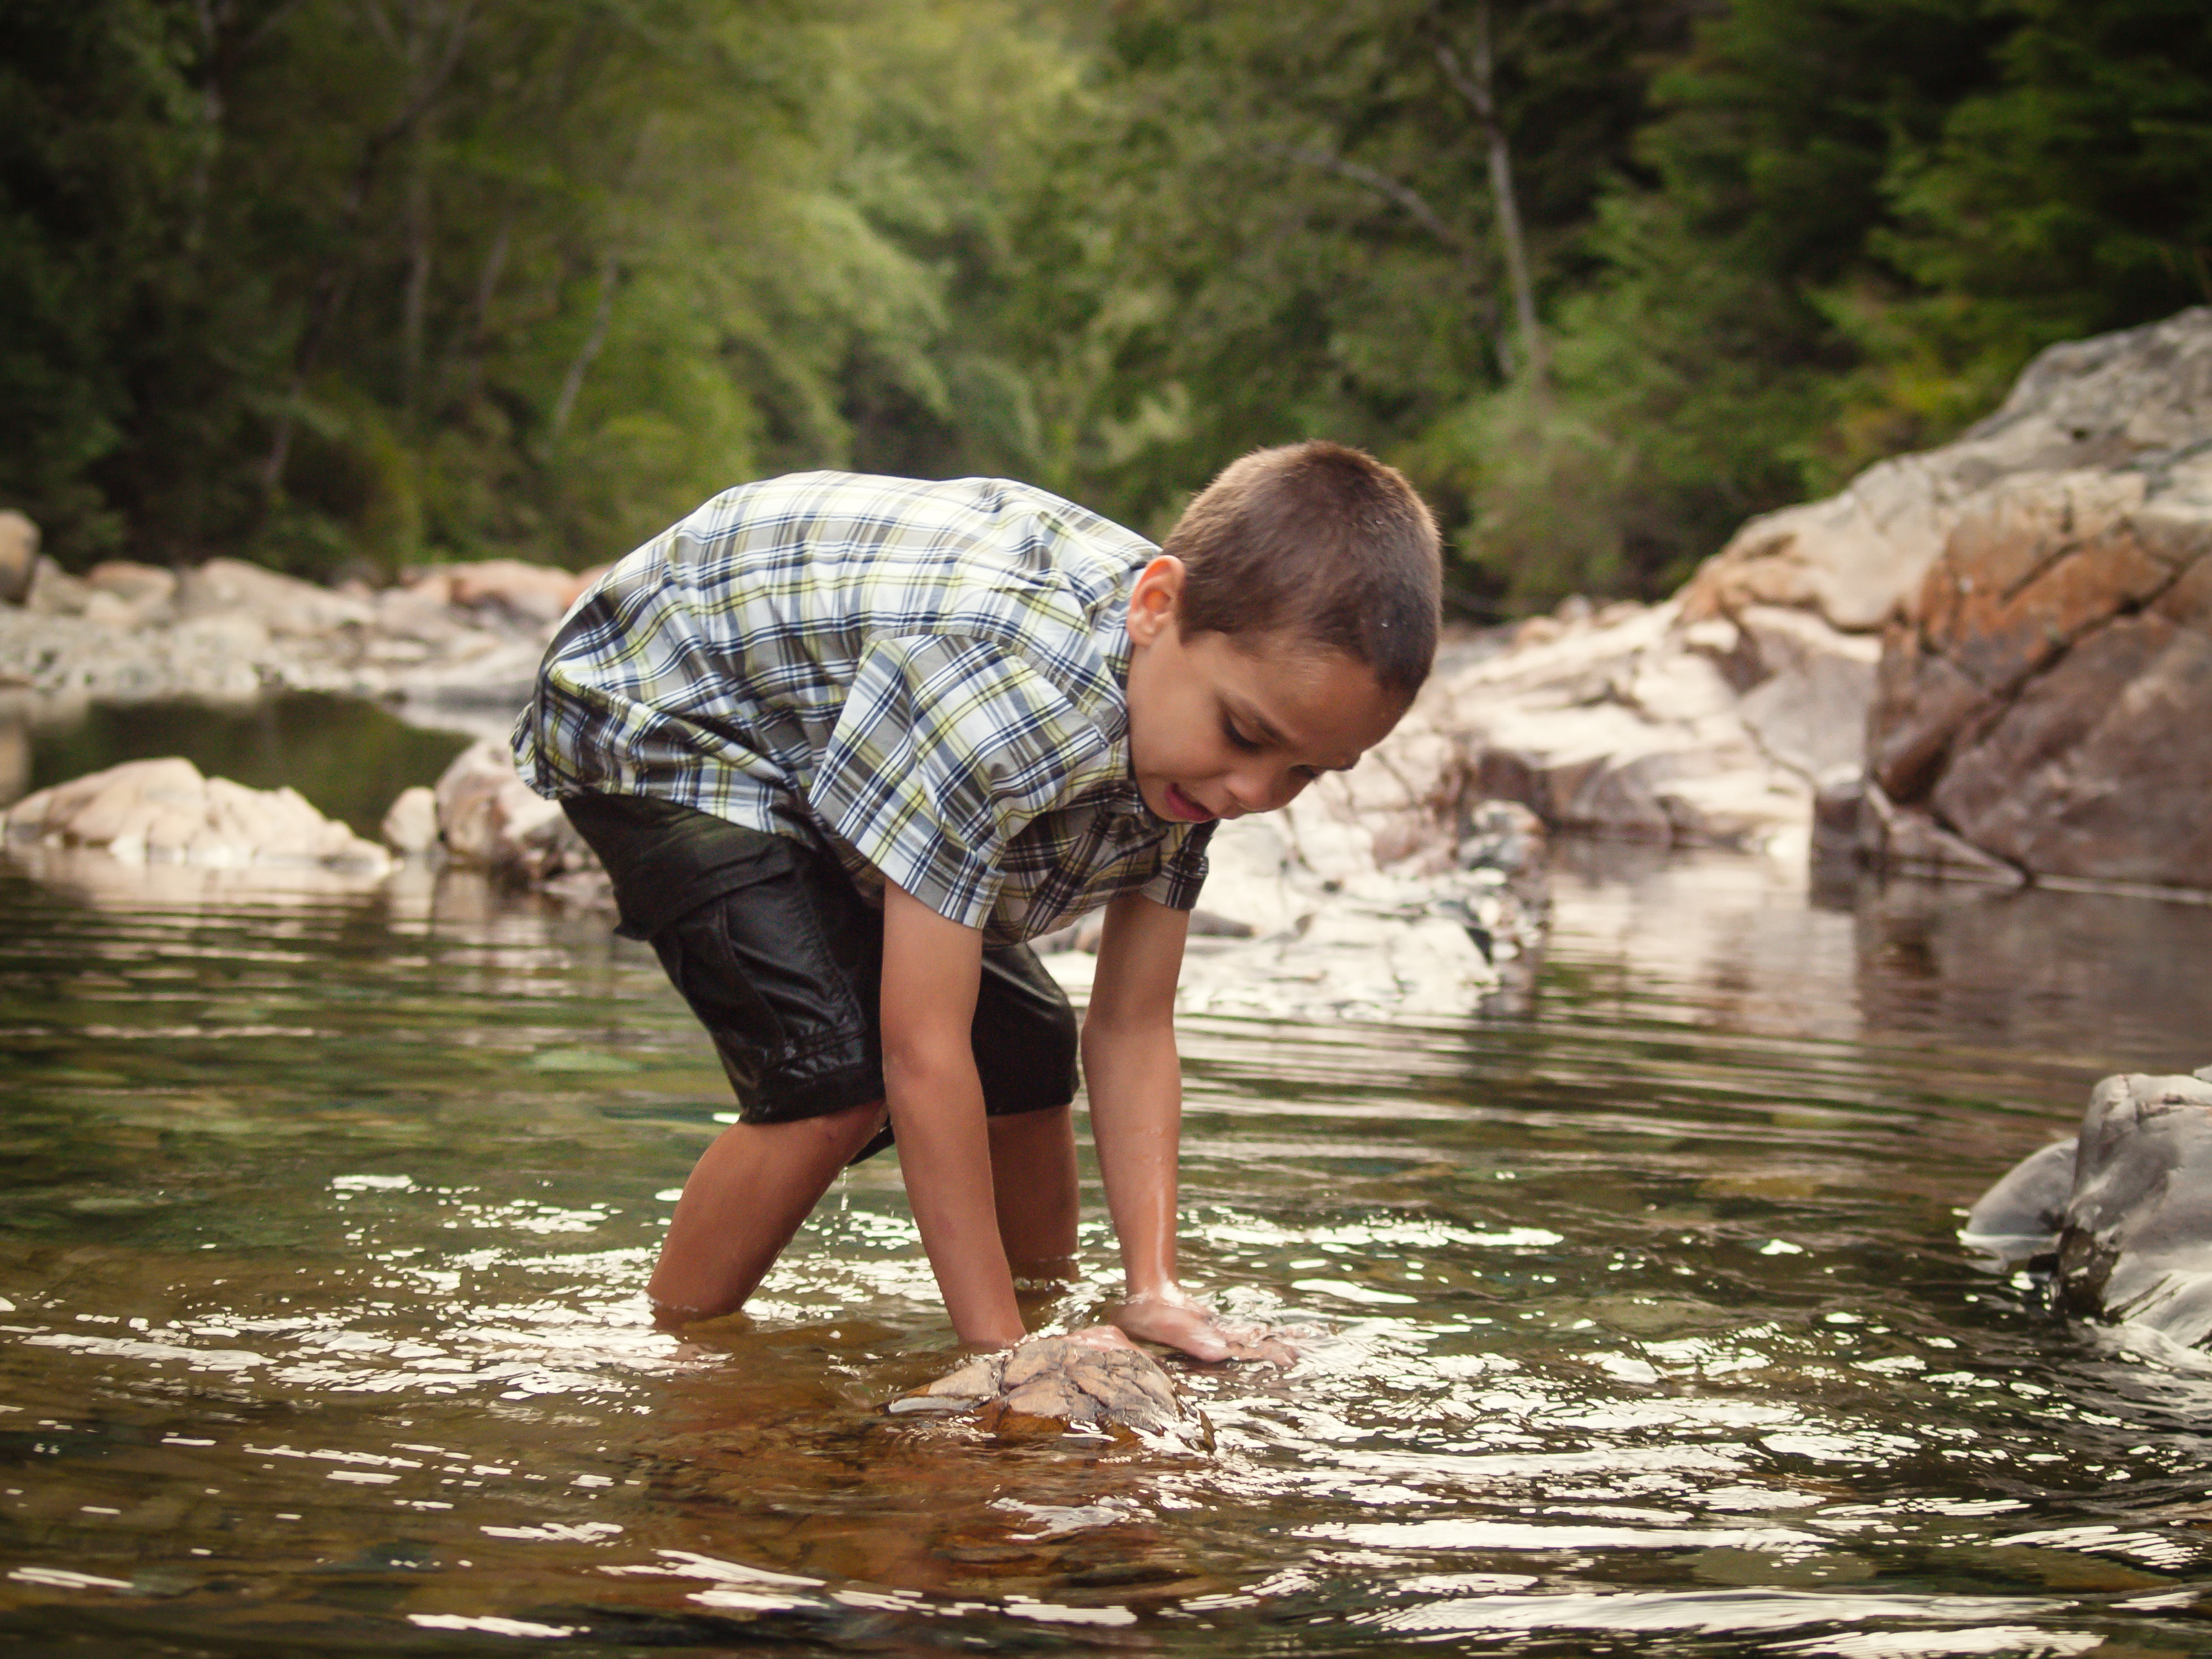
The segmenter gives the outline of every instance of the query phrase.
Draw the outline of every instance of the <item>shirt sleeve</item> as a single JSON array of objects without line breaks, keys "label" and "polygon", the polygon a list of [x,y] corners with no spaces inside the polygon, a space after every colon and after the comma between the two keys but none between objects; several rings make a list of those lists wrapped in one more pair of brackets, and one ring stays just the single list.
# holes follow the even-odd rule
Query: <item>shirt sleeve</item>
[{"label": "shirt sleeve", "polygon": [[990,642],[960,638],[922,637],[874,641],[860,658],[845,704],[829,739],[808,797],[819,818],[888,879],[951,921],[981,929],[992,913],[1003,882],[1002,854],[1006,844],[1031,819],[1109,774],[1112,748],[1099,727],[1032,667]]},{"label": "shirt sleeve", "polygon": [[1218,820],[1192,826],[1163,860],[1158,873],[1140,890],[1144,896],[1174,909],[1188,910],[1194,908],[1209,868],[1207,848]]}]

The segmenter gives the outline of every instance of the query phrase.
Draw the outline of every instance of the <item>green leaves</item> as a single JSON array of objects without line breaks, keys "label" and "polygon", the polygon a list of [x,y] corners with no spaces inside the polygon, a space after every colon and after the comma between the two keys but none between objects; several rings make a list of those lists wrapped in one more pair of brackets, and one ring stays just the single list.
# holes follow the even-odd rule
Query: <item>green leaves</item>
[{"label": "green leaves", "polygon": [[[1523,611],[1571,591],[1657,592],[1755,512],[1825,489],[1883,453],[1939,441],[1988,409],[2033,349],[2212,298],[2212,15],[2197,0],[1335,0],[1255,7],[1132,0],[1108,8],[1022,0],[15,0],[0,25],[0,501],[29,510],[64,563],[241,552],[310,574],[506,552],[584,565],[615,556],[711,493],[746,477],[811,466],[1030,477],[1156,535],[1214,470],[1250,447],[1322,434],[1364,445],[1408,468],[1446,518],[1468,609]],[[1527,283],[1515,282],[1501,183],[1517,204]],[[1524,287],[1549,373],[1534,376],[1516,289]]]}]

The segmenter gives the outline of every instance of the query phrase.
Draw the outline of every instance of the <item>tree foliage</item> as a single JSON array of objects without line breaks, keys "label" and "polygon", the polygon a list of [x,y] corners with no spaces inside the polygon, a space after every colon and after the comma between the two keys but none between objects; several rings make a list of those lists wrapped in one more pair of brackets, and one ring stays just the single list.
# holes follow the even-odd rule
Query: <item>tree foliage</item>
[{"label": "tree foliage", "polygon": [[113,553],[180,562],[223,550],[322,575],[503,551],[581,564],[613,556],[709,493],[750,475],[816,465],[1026,476],[1157,533],[1209,473],[1249,447],[1322,434],[1366,445],[1409,469],[1449,524],[1460,601],[1479,613],[1545,606],[1567,592],[1656,592],[1753,513],[1826,488],[1879,454],[1942,440],[1984,410],[2034,349],[2212,297],[2212,13],[2190,0],[1297,0],[1261,9],[1162,0],[0,0],[0,495],[30,512],[72,565]]}]

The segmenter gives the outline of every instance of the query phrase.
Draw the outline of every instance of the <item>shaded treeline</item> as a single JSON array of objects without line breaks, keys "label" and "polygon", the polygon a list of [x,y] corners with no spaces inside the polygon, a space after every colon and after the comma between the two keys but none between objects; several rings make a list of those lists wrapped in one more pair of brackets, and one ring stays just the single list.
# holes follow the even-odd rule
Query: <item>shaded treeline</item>
[{"label": "shaded treeline", "polygon": [[1878,455],[1939,441],[1984,411],[2037,347],[2212,298],[2212,9],[2190,0],[1306,0],[1259,8],[1158,0],[0,0],[0,497],[32,513],[65,563],[239,552],[317,575],[504,552],[577,564],[611,556],[726,483],[801,465],[1024,476],[1157,532],[1194,484],[1249,446],[1327,433],[1403,464],[1445,512],[1470,610],[1526,610],[1570,592],[1655,592],[1753,512],[1826,489]]}]

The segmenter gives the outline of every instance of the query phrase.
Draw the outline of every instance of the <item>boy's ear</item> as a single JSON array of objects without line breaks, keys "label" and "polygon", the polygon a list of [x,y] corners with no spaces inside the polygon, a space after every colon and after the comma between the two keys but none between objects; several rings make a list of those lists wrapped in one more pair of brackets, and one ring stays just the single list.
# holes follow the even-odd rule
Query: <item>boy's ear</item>
[{"label": "boy's ear", "polygon": [[1175,625],[1186,576],[1186,568],[1181,559],[1164,554],[1156,556],[1140,574],[1131,594],[1127,627],[1133,643],[1148,646],[1166,628]]}]

